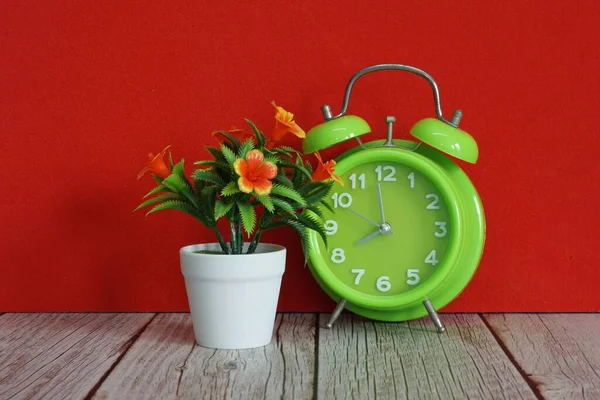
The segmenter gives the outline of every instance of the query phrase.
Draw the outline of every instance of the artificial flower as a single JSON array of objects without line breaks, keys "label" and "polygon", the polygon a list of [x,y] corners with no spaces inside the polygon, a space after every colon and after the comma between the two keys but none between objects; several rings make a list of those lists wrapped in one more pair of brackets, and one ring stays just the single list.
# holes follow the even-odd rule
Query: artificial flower
[{"label": "artificial flower", "polygon": [[138,174],[137,179],[141,179],[146,172],[150,172],[164,179],[168,177],[171,173],[170,169],[164,161],[164,157],[167,151],[170,147],[170,144],[160,153],[155,156],[151,153],[148,154],[149,160],[149,164]]},{"label": "artificial flower", "polygon": [[294,114],[277,105],[273,100],[272,105],[274,106],[276,111],[275,116],[275,126],[272,133],[271,138],[272,142],[275,143],[279,142],[287,133],[291,133],[300,138],[305,138],[305,132],[294,121]]},{"label": "artificial flower", "polygon": [[219,132],[225,132],[229,134],[235,138],[242,143],[249,139],[255,140],[255,137],[253,133],[248,133],[242,129],[238,129],[233,126],[227,131],[221,131],[219,130],[212,132],[212,136],[217,138],[217,140],[220,144],[224,138]]},{"label": "artificial flower", "polygon": [[266,195],[271,192],[272,184],[271,179],[277,175],[277,167],[274,163],[267,161],[265,163],[263,153],[259,150],[255,149],[248,152],[245,158],[237,158],[233,164],[235,172],[241,177],[238,180],[238,186],[241,191],[245,193],[250,193],[253,191],[258,195]]},{"label": "artificial flower", "polygon": [[317,168],[312,175],[312,179],[315,181],[320,181],[329,179],[333,179],[339,183],[343,186],[343,181],[339,176],[334,173],[335,169],[336,162],[334,160],[330,160],[325,163],[323,163],[322,159],[319,153],[315,152],[316,157],[318,162]]}]

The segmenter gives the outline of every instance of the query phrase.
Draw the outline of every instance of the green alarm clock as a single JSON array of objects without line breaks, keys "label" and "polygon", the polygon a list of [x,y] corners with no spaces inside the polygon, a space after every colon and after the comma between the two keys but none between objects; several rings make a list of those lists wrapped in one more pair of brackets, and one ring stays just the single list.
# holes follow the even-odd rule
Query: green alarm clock
[{"label": "green alarm clock", "polygon": [[[334,117],[328,104],[322,107],[325,122],[311,129],[303,142],[303,153],[312,153],[351,139],[356,140],[358,145],[337,158],[335,172],[344,182],[334,184],[329,199],[332,210],[324,210],[324,227],[328,240],[327,247],[315,231],[310,231],[309,267],[320,287],[338,303],[327,324],[330,328],[344,308],[362,316],[381,321],[404,321],[418,318],[429,314],[440,333],[445,330],[437,311],[449,303],[465,288],[477,269],[483,250],[485,238],[485,219],[480,197],[466,173],[446,155],[474,164],[478,157],[478,147],[472,136],[457,127],[463,114],[457,109],[449,121],[443,118],[437,84],[429,74],[415,67],[399,64],[379,64],[362,69],[353,76],[346,89],[341,113]],[[393,139],[394,116],[387,116],[387,140],[364,143],[358,138],[372,130],[361,117],[346,115],[352,87],[356,80],[365,74],[381,70],[401,70],[416,74],[426,79],[432,87],[437,118],[427,118],[416,123],[409,132],[419,141]]]}]

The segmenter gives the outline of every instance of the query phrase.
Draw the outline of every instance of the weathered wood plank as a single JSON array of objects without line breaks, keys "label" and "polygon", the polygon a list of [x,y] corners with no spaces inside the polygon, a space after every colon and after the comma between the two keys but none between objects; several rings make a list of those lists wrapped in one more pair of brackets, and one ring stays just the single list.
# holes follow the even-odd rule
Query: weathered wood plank
[{"label": "weathered wood plank", "polygon": [[[479,316],[475,314],[463,315],[442,315],[447,331],[443,336],[436,333],[433,325],[427,318],[405,323],[379,323],[348,314],[343,314],[332,329],[320,328],[318,346],[318,381],[317,392],[320,399],[380,398],[403,399],[450,399],[454,398],[517,399],[535,399],[534,393],[505,354]],[[321,315],[320,326],[324,327],[329,315]]]},{"label": "weathered wood plank", "polygon": [[488,314],[483,316],[520,367],[537,388],[540,394],[548,399],[600,399],[600,314]]},{"label": "weathered wood plank", "polygon": [[153,321],[111,374],[101,386],[94,397],[98,399],[167,398],[177,397],[188,398],[208,398],[249,399],[276,398],[297,399],[312,398],[314,390],[315,328],[316,316],[312,314],[286,314],[277,316],[274,339],[272,343],[263,348],[243,350],[216,350],[203,348],[194,344],[192,325],[189,314],[162,314]]},{"label": "weathered wood plank", "polygon": [[152,318],[154,314],[6,314],[0,317],[0,399],[73,398],[84,398],[94,387],[127,349],[131,340]]}]

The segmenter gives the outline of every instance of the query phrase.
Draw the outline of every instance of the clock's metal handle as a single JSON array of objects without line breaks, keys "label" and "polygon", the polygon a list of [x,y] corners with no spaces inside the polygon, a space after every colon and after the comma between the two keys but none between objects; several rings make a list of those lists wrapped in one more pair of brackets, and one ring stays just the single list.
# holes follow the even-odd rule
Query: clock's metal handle
[{"label": "clock's metal handle", "polygon": [[460,110],[455,111],[451,120],[449,121],[444,118],[442,113],[439,90],[435,81],[429,74],[422,70],[412,66],[400,64],[379,64],[364,68],[355,73],[350,80],[346,88],[341,112],[337,115],[333,116],[330,108],[327,104],[322,107],[322,111],[325,118],[327,120],[338,118],[346,114],[349,103],[351,91],[354,84],[360,77],[372,72],[384,70],[399,70],[409,72],[425,78],[430,85],[433,91],[435,110],[438,119],[455,127],[457,127],[462,115]]}]

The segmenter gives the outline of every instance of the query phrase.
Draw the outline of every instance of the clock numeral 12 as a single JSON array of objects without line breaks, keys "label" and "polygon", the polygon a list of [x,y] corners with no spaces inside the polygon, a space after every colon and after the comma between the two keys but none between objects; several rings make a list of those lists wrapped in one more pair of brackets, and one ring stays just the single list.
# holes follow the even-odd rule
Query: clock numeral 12
[{"label": "clock numeral 12", "polygon": [[[364,173],[358,176],[358,180],[360,184],[360,189],[365,189],[365,182],[366,178]],[[354,173],[352,174],[351,174],[349,178],[351,182],[351,188],[354,189],[356,188],[357,178],[356,174]]]},{"label": "clock numeral 12", "polygon": [[[395,175],[396,171],[395,167],[391,166],[379,166],[374,170],[377,174],[377,180],[380,181],[396,181]],[[381,173],[385,171],[389,173],[385,176],[383,178]]]},{"label": "clock numeral 12", "polygon": [[420,278],[419,274],[420,270],[418,269],[408,269],[407,272],[407,279],[406,283],[409,285],[413,286],[419,283],[420,282]]},{"label": "clock numeral 12", "polygon": [[344,208],[349,208],[352,203],[352,197],[349,193],[343,192],[345,193],[335,193],[331,196],[334,202],[334,207],[337,208],[338,206]]},{"label": "clock numeral 12", "polygon": [[363,275],[364,275],[365,271],[364,269],[351,269],[351,273],[356,274],[357,274],[356,279],[355,277],[354,283],[355,285],[359,285],[360,280]]}]

